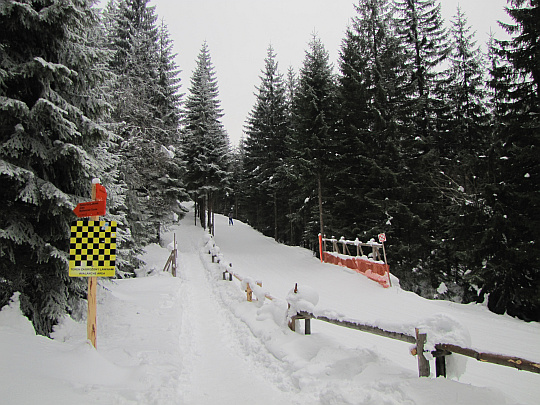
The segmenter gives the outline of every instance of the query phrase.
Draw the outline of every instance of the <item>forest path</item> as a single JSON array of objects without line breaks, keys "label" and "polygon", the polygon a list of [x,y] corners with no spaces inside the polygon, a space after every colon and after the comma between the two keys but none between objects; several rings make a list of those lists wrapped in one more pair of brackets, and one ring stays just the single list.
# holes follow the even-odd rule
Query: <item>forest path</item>
[{"label": "forest path", "polygon": [[[260,368],[266,364],[254,364],[253,356],[243,350],[245,339],[256,340],[245,325],[220,304],[219,298],[215,295],[208,277],[210,277],[201,260],[199,251],[201,242],[204,236],[204,231],[193,224],[193,215],[191,211],[182,221],[176,233],[179,253],[178,260],[178,275],[182,278],[183,314],[180,342],[181,350],[185,355],[183,359],[183,370],[180,377],[180,389],[185,404],[211,404],[266,403],[294,403],[295,391],[284,392],[262,374]],[[257,340],[261,351],[266,351],[263,344]],[[281,368],[274,363],[272,369]],[[271,362],[278,362],[276,358],[271,358]]]}]

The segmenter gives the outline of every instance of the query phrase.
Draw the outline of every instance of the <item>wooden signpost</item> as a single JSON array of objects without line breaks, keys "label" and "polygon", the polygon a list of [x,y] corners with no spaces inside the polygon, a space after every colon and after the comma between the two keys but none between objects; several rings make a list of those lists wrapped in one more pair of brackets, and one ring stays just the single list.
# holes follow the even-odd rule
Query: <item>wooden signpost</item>
[{"label": "wooden signpost", "polygon": [[[384,242],[386,241],[386,237],[385,233],[382,233],[378,235],[379,242],[382,244],[383,249],[384,261],[387,266],[387,260],[386,255]],[[388,270],[387,269],[387,273],[389,285],[390,287],[392,286],[391,281],[390,275]]]},{"label": "wooden signpost", "polygon": [[106,209],[106,201],[101,201],[97,200],[94,201],[79,203],[73,211],[77,216],[81,218],[86,217],[97,217],[105,215]]},{"label": "wooden signpost", "polygon": [[116,221],[100,221],[99,216],[106,214],[106,201],[107,193],[105,188],[99,183],[99,179],[93,179],[92,184],[92,201],[78,204],[73,212],[80,218],[89,218],[89,220],[82,220],[74,221],[71,226],[69,272],[70,277],[88,277],[88,304],[87,327],[87,339],[96,347],[97,326],[96,322],[97,314],[97,276],[114,277],[115,273],[116,249]]}]

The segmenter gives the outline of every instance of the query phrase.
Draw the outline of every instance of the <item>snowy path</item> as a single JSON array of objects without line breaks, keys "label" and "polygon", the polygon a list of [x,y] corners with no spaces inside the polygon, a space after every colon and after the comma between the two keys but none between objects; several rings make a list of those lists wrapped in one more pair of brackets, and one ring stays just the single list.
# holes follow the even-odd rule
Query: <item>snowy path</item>
[{"label": "snowy path", "polygon": [[[486,350],[512,353],[540,361],[540,325],[490,313],[481,305],[461,305],[443,301],[425,300],[396,286],[386,290],[349,270],[321,263],[307,250],[278,244],[238,221],[230,228],[224,216],[216,215],[216,242],[225,258],[241,276],[263,281],[264,288],[277,299],[249,303],[239,282],[222,280],[221,271],[202,247],[207,236],[201,227],[194,225],[192,211],[180,223],[173,226],[163,235],[166,246],[176,233],[179,251],[177,279],[162,271],[170,251],[154,243],[147,246],[140,278],[120,280],[100,279],[98,293],[98,350],[86,343],[86,321],[78,317],[65,317],[55,330],[52,339],[36,336],[29,320],[22,315],[17,295],[0,314],[0,403],[14,405],[37,403],[45,405],[92,405],[99,404],[134,405],[276,404],[347,405],[536,405],[540,396],[540,375],[469,360],[461,379],[417,378],[416,357],[410,356],[408,344],[316,321],[312,325],[312,336],[289,330],[286,322],[287,304],[284,299],[295,283],[312,286],[320,298],[316,310],[332,310],[366,322],[404,330],[419,325],[428,329],[428,337],[441,326],[451,342],[470,333],[471,345]],[[428,322],[438,321],[433,328]]]},{"label": "snowy path", "polygon": [[[264,378],[251,361],[250,356],[242,352],[243,339],[253,339],[247,327],[220,305],[209,281],[207,271],[202,263],[199,255],[200,243],[204,235],[202,229],[193,227],[189,232],[179,232],[177,236],[179,253],[179,275],[182,279],[182,291],[184,307],[180,340],[183,351],[188,354],[184,357],[183,371],[180,377],[185,404],[215,404],[262,403],[268,404],[279,403],[294,403],[292,392],[284,393],[270,381]],[[190,221],[186,218],[182,224],[188,226]],[[259,341],[260,351],[265,349]],[[192,238],[199,233],[200,238]]]}]

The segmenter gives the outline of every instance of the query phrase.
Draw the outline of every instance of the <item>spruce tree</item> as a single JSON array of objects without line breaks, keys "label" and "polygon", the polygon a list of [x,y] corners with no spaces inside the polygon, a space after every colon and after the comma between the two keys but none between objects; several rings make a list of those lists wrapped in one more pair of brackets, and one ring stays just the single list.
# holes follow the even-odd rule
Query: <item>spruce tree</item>
[{"label": "spruce tree", "polygon": [[246,188],[251,192],[249,196],[245,196],[246,202],[246,209],[252,208],[253,212],[248,217],[258,230],[266,234],[273,236],[275,240],[284,240],[284,234],[288,228],[285,217],[287,212],[287,199],[285,194],[285,166],[287,151],[286,143],[289,132],[289,123],[286,100],[286,90],[283,76],[279,73],[274,50],[270,45],[268,50],[260,86],[257,88],[258,92],[256,102],[247,120],[246,129],[247,136],[244,146],[244,165]]},{"label": "spruce tree", "polygon": [[446,260],[446,251],[442,245],[447,236],[444,221],[439,217],[445,206],[442,196],[438,187],[440,171],[440,153],[437,115],[445,105],[436,92],[441,64],[448,55],[448,46],[440,12],[440,5],[433,0],[396,0],[398,33],[406,52],[406,71],[409,76],[409,100],[400,141],[401,158],[398,178],[401,205],[401,209],[395,220],[401,222],[400,227],[402,233],[394,236],[400,239],[401,248],[396,253],[403,267],[412,269],[409,279],[401,284],[425,296],[433,296],[440,282],[441,260]]},{"label": "spruce tree", "polygon": [[324,233],[324,204],[331,194],[329,190],[335,156],[334,146],[336,142],[336,83],[333,68],[329,61],[329,55],[321,41],[317,36],[313,35],[313,39],[309,42],[295,92],[292,109],[292,124],[293,130],[291,138],[292,164],[298,176],[298,186],[302,193],[298,198],[297,205],[294,210],[298,213],[303,212],[303,241],[314,246],[317,244],[317,233]]},{"label": "spruce tree", "polygon": [[112,178],[117,158],[108,151],[111,135],[103,125],[110,107],[102,93],[104,81],[109,73],[106,65],[108,58],[107,52],[95,46],[99,19],[96,10],[91,8],[92,1],[27,1],[23,2],[5,1],[0,4],[0,23],[3,33],[0,40],[0,195],[5,206],[0,212],[0,305],[4,305],[14,291],[21,291],[21,305],[24,312],[32,321],[37,332],[46,335],[50,333],[54,324],[67,312],[76,310],[80,299],[84,296],[85,285],[82,279],[68,277],[68,258],[70,223],[75,217],[72,210],[77,203],[89,199],[91,177]]},{"label": "spruce tree", "polygon": [[338,195],[334,208],[340,214],[334,216],[334,226],[340,235],[359,236],[364,240],[380,232],[387,232],[394,248],[396,242],[388,218],[394,215],[400,197],[393,191],[397,188],[397,176],[399,157],[397,145],[402,132],[401,123],[405,114],[403,105],[407,97],[405,90],[407,78],[403,72],[404,52],[395,34],[391,3],[385,0],[361,0],[356,8],[357,13],[346,33],[340,53],[340,136],[338,174],[335,179]]},{"label": "spruce tree", "polygon": [[488,308],[497,313],[506,313],[528,320],[540,320],[540,253],[538,245],[540,222],[539,210],[540,206],[540,117],[540,56],[538,52],[538,39],[540,35],[540,5],[534,0],[511,0],[507,12],[515,23],[502,25],[514,37],[507,41],[496,41],[495,50],[501,59],[493,59],[491,85],[497,98],[495,103],[496,123],[494,127],[493,144],[488,153],[489,162],[488,183],[484,190],[485,208],[485,232],[478,246],[483,262],[482,267],[476,270],[474,280],[481,289],[479,300],[488,295]]},{"label": "spruce tree", "polygon": [[[487,117],[485,105],[486,101],[484,82],[485,67],[481,50],[477,45],[470,27],[464,14],[458,6],[457,12],[453,19],[450,30],[448,64],[438,84],[439,98],[444,101],[445,109],[440,125],[439,148],[442,168],[465,170],[464,164],[470,167],[471,159],[476,157],[486,147],[485,132]],[[474,189],[474,179],[470,177],[473,173],[460,173],[455,180],[468,191]]]},{"label": "spruce tree", "polygon": [[161,223],[169,219],[171,211],[178,211],[177,201],[186,197],[182,180],[183,164],[179,154],[173,152],[179,145],[179,111],[181,96],[178,92],[180,87],[179,72],[174,62],[172,47],[167,28],[163,23],[158,28],[155,7],[148,6],[148,0],[123,0],[117,3],[110,1],[106,15],[106,22],[113,18],[113,23],[108,23],[110,47],[114,53],[111,68],[117,75],[113,116],[118,124],[118,131],[122,138],[118,148],[123,160],[122,168],[124,179],[128,186],[126,202],[129,224],[139,247],[147,242],[159,240]]},{"label": "spruce tree", "polygon": [[230,191],[227,192],[224,201],[224,214],[232,213],[233,217],[249,223],[250,222],[247,216],[247,205],[245,197],[251,192],[246,187],[247,183],[246,178],[246,174],[244,170],[244,158],[245,154],[244,147],[244,139],[241,138],[237,147],[232,149],[230,161],[230,170],[231,174],[230,181]]},{"label": "spruce tree", "polygon": [[448,64],[437,87],[439,97],[444,103],[445,108],[440,110],[438,118],[439,128],[438,146],[441,172],[437,186],[443,196],[443,200],[447,208],[440,216],[446,236],[441,244],[441,251],[445,251],[436,267],[443,270],[440,277],[449,289],[446,298],[451,297],[455,300],[470,300],[473,292],[464,276],[471,269],[478,265],[471,248],[478,241],[483,230],[479,220],[482,208],[482,181],[486,168],[484,159],[479,156],[485,155],[489,143],[488,134],[488,118],[483,55],[476,43],[464,13],[458,8],[450,29],[450,48]]},{"label": "spruce tree", "polygon": [[213,232],[213,214],[216,200],[228,191],[228,183],[230,179],[229,166],[229,144],[227,135],[221,121],[223,115],[220,106],[218,87],[216,78],[207,43],[204,42],[197,60],[197,64],[191,79],[191,85],[185,104],[183,116],[182,152],[187,165],[186,182],[187,188],[192,198],[196,203],[201,225]]}]

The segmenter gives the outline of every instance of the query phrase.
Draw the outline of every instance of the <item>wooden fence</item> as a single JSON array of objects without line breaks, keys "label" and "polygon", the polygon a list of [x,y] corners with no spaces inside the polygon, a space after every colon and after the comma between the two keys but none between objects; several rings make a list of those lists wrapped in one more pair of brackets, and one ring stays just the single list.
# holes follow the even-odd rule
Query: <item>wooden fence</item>
[{"label": "wooden fence", "polygon": [[167,272],[170,268],[171,269],[171,273],[173,277],[176,277],[177,269],[177,259],[178,255],[177,251],[176,234],[174,234],[173,244],[173,248],[163,269],[163,272]]},{"label": "wooden fence", "polygon": [[[326,239],[319,235],[320,239],[320,249],[321,261],[349,268],[361,274],[362,274],[386,288],[391,286],[389,267],[386,261],[386,255],[384,249],[384,244],[371,241],[366,243],[362,242],[357,239],[353,241],[342,238],[338,240],[334,238]],[[326,252],[326,246],[327,242],[331,243],[333,252]],[[383,257],[380,251],[381,247],[383,251]],[[365,250],[372,250],[368,253],[363,251]],[[355,256],[351,255],[351,251],[357,255]],[[338,246],[341,245],[341,250]]]},{"label": "wooden fence", "polygon": [[[417,327],[414,335],[384,329],[376,326],[364,324],[359,321],[351,320],[343,320],[322,315],[317,315],[304,311],[300,311],[292,317],[288,323],[290,330],[296,331],[296,321],[305,320],[305,335],[311,334],[311,319],[319,320],[339,326],[357,330],[401,341],[415,345],[410,354],[417,356],[418,362],[419,377],[429,377],[431,373],[429,360],[425,357],[425,345],[427,341],[427,333],[421,333]],[[454,354],[462,355],[473,358],[479,361],[510,367],[521,370],[540,374],[540,363],[517,357],[476,351],[476,350],[446,343],[434,344],[435,350],[430,353],[435,358],[436,376],[446,377],[446,356]],[[233,276],[243,284],[245,279],[232,271],[232,264],[225,262],[215,243],[207,252],[212,255],[212,263],[217,262],[223,271],[223,279],[231,281]],[[245,283],[248,302],[252,300],[252,287],[249,283]],[[274,301],[274,297],[266,293],[264,297]],[[262,281],[258,285],[262,288]]]},{"label": "wooden fence", "polygon": [[[427,334],[423,334],[417,329],[415,329],[415,335],[411,335],[399,332],[386,330],[375,326],[363,324],[359,322],[350,320],[341,320],[324,316],[317,316],[311,313],[300,311],[296,319],[315,319],[336,325],[406,342],[417,345],[411,354],[418,356],[419,377],[430,376],[430,367],[429,362],[424,355],[425,351],[424,346],[427,339]],[[436,364],[436,376],[442,376],[446,377],[446,366],[445,357],[454,353],[474,358],[478,361],[501,365],[540,374],[540,364],[532,361],[517,357],[490,353],[483,353],[469,348],[465,348],[455,345],[443,343],[435,344],[435,351],[431,352]],[[308,329],[311,330],[311,324]]]}]

